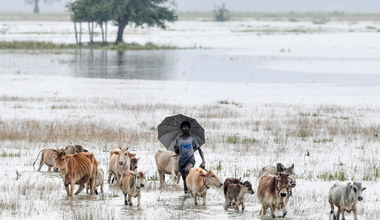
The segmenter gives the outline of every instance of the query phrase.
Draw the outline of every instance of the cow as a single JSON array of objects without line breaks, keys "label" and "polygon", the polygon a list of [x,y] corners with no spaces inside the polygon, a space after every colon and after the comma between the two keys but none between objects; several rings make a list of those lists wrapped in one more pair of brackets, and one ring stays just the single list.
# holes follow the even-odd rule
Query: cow
[{"label": "cow", "polygon": [[187,177],[186,178],[186,184],[191,195],[194,199],[194,204],[198,206],[197,198],[198,196],[202,198],[203,198],[203,205],[206,205],[206,201],[207,191],[211,185],[212,186],[220,187],[223,185],[222,184],[218,178],[218,177],[212,170],[208,171],[208,172],[201,168],[191,168]]},{"label": "cow", "polygon": [[[88,152],[79,153],[75,154],[67,154],[63,151],[59,151],[55,157],[55,165],[60,171],[60,176],[62,177],[65,187],[68,196],[73,196],[74,186],[76,184],[80,185],[79,189],[75,193],[75,195],[79,194],[85,187],[85,183],[89,182],[90,186],[90,191],[92,195],[94,191],[94,187],[96,176],[96,172],[98,164],[93,154]],[[71,188],[68,187],[71,186]]]},{"label": "cow", "polygon": [[[98,194],[97,187],[100,186],[101,191],[102,195],[104,193],[103,189],[104,185],[104,172],[102,168],[98,168],[96,172],[96,176],[94,188],[95,194]],[[87,183],[86,192],[87,194],[90,187],[90,183]]]},{"label": "cow", "polygon": [[70,145],[72,144],[68,145],[65,148],[65,152],[69,154],[73,154],[83,152],[88,152],[88,150],[84,149],[83,146],[79,145]]},{"label": "cow", "polygon": [[230,184],[244,184],[241,182],[241,178],[237,179],[239,178],[226,178],[223,184],[224,195],[228,194],[227,193],[227,189]]},{"label": "cow", "polygon": [[159,149],[155,156],[155,159],[159,176],[160,178],[160,188],[163,188],[165,184],[165,174],[170,174],[174,177],[177,184],[178,184],[180,180],[180,176],[178,164],[178,156],[175,152],[164,149]]},{"label": "cow", "polygon": [[[54,156],[56,156],[58,151],[57,149],[46,148],[46,149],[41,150],[38,154],[36,159],[33,163],[33,168],[35,169],[34,165],[38,159],[38,158],[42,151],[42,154],[39,166],[37,170],[38,171],[40,171],[43,165],[46,164],[48,167],[48,171],[51,171],[51,168],[55,166],[55,161]],[[56,169],[55,171],[57,171]]]},{"label": "cow", "polygon": [[[352,182],[354,183],[349,182],[346,184],[338,182],[331,187],[329,191],[328,200],[330,204],[331,210],[330,215],[332,214],[334,220],[339,220],[340,214],[342,214],[342,220],[345,220],[344,212],[347,211],[349,214],[352,210],[355,218],[353,219],[357,220],[357,213],[356,202],[363,200],[362,193],[367,187],[362,187],[362,184],[358,182]],[[337,214],[334,213],[334,204],[338,209]]]},{"label": "cow", "polygon": [[108,173],[108,183],[112,182],[111,181],[111,176],[113,175],[115,176],[118,183],[120,183],[121,177],[125,171],[130,169],[130,164],[131,164],[129,155],[128,148],[124,149],[116,150],[110,152],[109,175]]},{"label": "cow", "polygon": [[[261,177],[259,183],[257,191],[258,198],[262,206],[263,215],[265,215],[268,207],[270,208],[272,218],[275,218],[275,211],[278,209],[283,208],[283,213],[282,218],[287,214],[286,207],[286,203],[287,197],[289,193],[289,175],[280,173],[277,175],[268,175]],[[260,213],[261,216],[261,210]]]},{"label": "cow", "polygon": [[123,192],[124,196],[124,204],[132,206],[132,197],[136,198],[137,197],[138,202],[138,206],[140,206],[141,196],[141,190],[144,186],[145,177],[143,173],[130,170],[128,170],[123,173],[120,186]]},{"label": "cow", "polygon": [[227,210],[229,205],[232,203],[236,204],[235,205],[235,210],[239,212],[239,207],[241,204],[242,208],[242,212],[245,209],[244,198],[245,195],[249,193],[250,194],[254,194],[254,192],[252,188],[252,184],[248,181],[243,182],[242,184],[238,178],[239,182],[237,183],[232,183],[228,184],[227,188],[227,192],[225,194],[225,200],[226,198],[225,205],[225,210]]},{"label": "cow", "polygon": [[292,189],[296,187],[296,180],[293,175],[294,175],[294,164],[293,164],[289,167],[286,168],[282,163],[277,163],[276,167],[274,166],[268,166],[264,167],[260,173],[259,177],[261,178],[262,176],[269,175],[277,175],[280,173],[286,174],[289,175],[289,183],[290,191],[288,195],[286,203],[290,199],[288,198],[292,196]]}]

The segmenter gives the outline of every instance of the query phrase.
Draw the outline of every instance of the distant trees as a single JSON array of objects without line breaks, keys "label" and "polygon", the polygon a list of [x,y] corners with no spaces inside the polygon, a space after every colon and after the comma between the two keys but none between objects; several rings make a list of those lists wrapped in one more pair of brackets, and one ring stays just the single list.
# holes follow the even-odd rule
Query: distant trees
[{"label": "distant trees", "polygon": [[216,6],[213,12],[214,12],[214,17],[216,21],[220,21],[221,22],[226,21],[230,19],[229,12],[224,3],[220,6]]},{"label": "distant trees", "polygon": [[[40,0],[24,0],[24,2],[26,2],[28,4],[34,4],[34,8],[33,13],[38,14],[40,12],[39,5]],[[62,1],[60,0],[43,0],[44,3],[51,3],[55,1]]]},{"label": "distant trees", "polygon": [[136,27],[140,27],[145,25],[150,26],[157,26],[165,29],[165,21],[173,22],[177,19],[174,10],[169,9],[168,0],[77,0],[66,5],[71,13],[71,18],[74,23],[75,35],[77,43],[81,44],[81,30],[78,38],[77,23],[79,23],[80,31],[82,22],[87,22],[89,31],[90,42],[93,43],[94,24],[99,25],[102,31],[102,39],[103,43],[107,43],[107,25],[109,21],[112,21],[114,25],[118,26],[117,36],[115,43],[119,43],[123,42],[123,36],[124,30],[127,25],[132,24]]}]

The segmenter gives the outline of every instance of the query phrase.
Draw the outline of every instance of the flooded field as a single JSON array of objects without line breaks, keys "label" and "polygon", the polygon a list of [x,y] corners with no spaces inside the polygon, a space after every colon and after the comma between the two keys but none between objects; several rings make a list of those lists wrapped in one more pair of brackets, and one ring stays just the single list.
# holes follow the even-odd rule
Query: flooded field
[{"label": "flooded field", "polygon": [[[360,181],[368,189],[363,192],[364,200],[358,203],[358,219],[376,219],[380,216],[379,169],[380,97],[379,34],[365,27],[379,25],[375,22],[326,24],[320,32],[290,32],[285,30],[297,28],[318,29],[316,25],[306,22],[302,23],[241,21],[223,23],[182,21],[163,32],[155,29],[129,30],[127,40],[145,43],[149,41],[160,44],[172,43],[181,47],[191,47],[195,45],[196,49],[121,52],[94,50],[35,51],[0,50],[0,158],[0,219],[168,219],[270,219],[270,215],[259,217],[260,204],[257,197],[258,174],[262,167],[280,162],[288,166],[294,163],[297,185],[288,205],[287,219],[329,219],[328,189],[337,181]],[[177,185],[169,178],[165,189],[160,190],[154,155],[161,146],[157,139],[157,126],[166,116],[181,113],[196,118],[206,130],[206,143],[203,147],[207,168],[216,171],[221,180],[230,177],[240,177],[252,183],[255,194],[246,196],[246,210],[238,213],[231,209],[224,211],[224,197],[221,189],[212,188],[208,191],[207,206],[194,206],[192,199],[184,195],[182,181]],[[105,193],[101,195],[89,195],[84,192],[72,198],[67,197],[62,180],[57,173],[48,172],[45,165],[40,172],[34,171],[32,166],[41,148],[61,148],[71,143],[81,144],[95,154],[101,168],[108,174],[109,152],[116,147],[128,147],[140,157],[139,168],[148,178],[142,193],[141,207],[124,205],[122,192],[116,184],[105,184]],[[73,42],[71,22],[47,23],[31,22],[29,26],[21,26],[16,22],[3,22],[2,27],[9,28],[2,37],[6,40],[24,40],[29,37],[56,42]],[[257,28],[279,29],[281,33],[264,34],[246,30]],[[46,33],[29,33],[29,28],[38,26]],[[196,166],[202,161],[196,152]],[[345,216],[353,220],[352,213]]]}]

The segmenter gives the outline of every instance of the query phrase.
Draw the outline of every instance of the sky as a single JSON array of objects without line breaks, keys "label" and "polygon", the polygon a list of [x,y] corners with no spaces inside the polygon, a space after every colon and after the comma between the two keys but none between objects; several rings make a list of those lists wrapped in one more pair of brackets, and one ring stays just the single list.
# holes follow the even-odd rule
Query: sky
[{"label": "sky", "polygon": [[[215,6],[224,3],[229,10],[246,11],[339,11],[362,12],[380,12],[380,0],[173,0],[176,2],[178,11],[196,10],[207,11],[213,10]],[[0,0],[0,11],[33,11],[33,4],[26,4],[24,0]],[[40,0],[40,11],[64,11],[66,2],[70,2],[67,0],[51,0],[52,4],[45,4],[43,0]]]}]

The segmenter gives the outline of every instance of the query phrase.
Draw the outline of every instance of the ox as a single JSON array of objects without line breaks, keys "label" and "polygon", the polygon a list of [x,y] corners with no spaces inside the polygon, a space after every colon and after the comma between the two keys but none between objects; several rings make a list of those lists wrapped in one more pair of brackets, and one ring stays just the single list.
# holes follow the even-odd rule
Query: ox
[{"label": "ox", "polygon": [[203,205],[206,205],[206,201],[207,191],[208,190],[210,186],[216,186],[221,188],[222,184],[215,173],[211,170],[207,172],[204,170],[200,168],[191,168],[187,177],[186,178],[186,184],[190,193],[194,199],[194,204],[198,206],[197,198],[198,196],[202,198],[203,198]]},{"label": "ox", "polygon": [[[97,187],[100,186],[101,191],[102,195],[104,193],[103,189],[104,185],[104,172],[102,168],[98,168],[96,172],[96,176],[94,188],[96,194],[98,194]],[[87,183],[86,192],[88,193],[89,188],[90,190],[90,185],[91,184]]]},{"label": "ox", "polygon": [[[280,173],[276,176],[272,175],[268,175],[261,177],[259,183],[257,191],[259,200],[262,205],[263,215],[265,215],[268,207],[270,208],[272,218],[275,218],[275,211],[278,209],[283,208],[283,213],[282,218],[287,214],[286,207],[286,203],[287,197],[289,193],[289,175]],[[260,213],[261,216],[261,210]]]},{"label": "ox", "polygon": [[171,174],[175,179],[177,184],[178,184],[180,179],[180,175],[178,165],[178,156],[175,152],[166,150],[167,149],[161,149],[156,153],[155,158],[156,164],[160,179],[160,188],[164,187],[165,183],[165,174]]},{"label": "ox", "polygon": [[243,182],[242,184],[239,179],[236,179],[240,181],[237,183],[232,183],[228,184],[225,196],[226,201],[225,202],[225,210],[227,210],[229,205],[232,203],[236,204],[235,205],[235,210],[239,212],[239,207],[241,204],[242,208],[242,212],[245,209],[244,198],[245,195],[249,193],[250,194],[254,194],[254,192],[252,188],[252,184],[248,181]]},{"label": "ox", "polygon": [[141,194],[141,190],[144,186],[145,177],[143,173],[141,172],[137,172],[129,170],[125,171],[122,177],[120,186],[123,192],[124,196],[124,204],[132,206],[132,197],[136,198],[137,197],[138,202],[138,206],[140,206]]},{"label": "ox", "polygon": [[[362,189],[362,184],[354,181],[352,185],[350,182],[346,184],[342,183],[336,183],[330,188],[328,198],[330,204],[331,210],[330,214],[332,214],[334,220],[339,220],[340,214],[342,214],[342,220],[346,219],[345,218],[344,213],[346,210],[349,214],[352,210],[355,218],[353,219],[357,220],[357,215],[356,202],[363,199],[362,195],[362,191],[363,191],[367,188],[363,187]],[[338,209],[337,213],[335,216],[334,209],[334,204]]]},{"label": "ox", "polygon": [[83,152],[88,152],[88,150],[84,149],[83,146],[79,145],[70,145],[72,144],[68,145],[65,148],[65,152],[69,154],[73,154]]},{"label": "ox", "polygon": [[[60,151],[55,158],[55,167],[60,168],[60,176],[62,177],[66,190],[68,196],[73,196],[74,187],[75,183],[80,185],[79,189],[75,193],[75,195],[79,194],[85,187],[85,183],[89,182],[90,186],[90,191],[92,195],[94,191],[94,187],[96,176],[96,172],[98,164],[93,154],[88,152],[73,154],[73,155]],[[68,188],[70,184],[71,188]]]},{"label": "ox", "polygon": [[124,149],[116,150],[110,152],[109,175],[108,173],[108,183],[112,182],[111,181],[111,176],[113,175],[115,176],[118,183],[120,183],[121,176],[122,176],[125,171],[130,169],[130,159],[129,155],[128,148]]},{"label": "ox", "polygon": [[54,156],[56,156],[58,151],[57,149],[52,149],[46,148],[48,149],[44,149],[39,152],[36,159],[33,163],[33,167],[35,170],[34,166],[36,162],[37,161],[40,154],[42,151],[42,154],[39,166],[37,170],[38,171],[40,171],[42,166],[45,164],[48,166],[48,171],[51,171],[51,168],[55,166],[55,161]]}]

